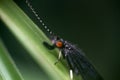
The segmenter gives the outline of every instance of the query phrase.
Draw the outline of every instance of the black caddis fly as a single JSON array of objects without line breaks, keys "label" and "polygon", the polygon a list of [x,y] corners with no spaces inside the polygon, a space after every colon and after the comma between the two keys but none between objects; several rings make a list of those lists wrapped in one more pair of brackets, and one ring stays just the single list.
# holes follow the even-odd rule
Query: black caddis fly
[{"label": "black caddis fly", "polygon": [[59,54],[58,61],[60,58],[62,53],[63,58],[67,60],[69,66],[70,72],[70,76],[72,80],[73,78],[73,73],[75,73],[77,75],[81,74],[84,80],[103,80],[103,79],[98,73],[89,61],[88,61],[83,52],[74,45],[66,41],[61,38],[60,38],[57,36],[53,36],[53,37],[52,41],[53,45],[50,45],[46,42],[44,42],[44,44],[47,48],[51,50],[55,48],[58,48],[60,52]]},{"label": "black caddis fly", "polygon": [[48,33],[49,31],[50,38],[52,42],[53,45],[48,44],[47,42],[43,42],[44,46],[49,49],[52,50],[55,48],[58,48],[60,52],[59,54],[58,61],[56,63],[60,60],[61,56],[62,55],[65,60],[66,58],[67,64],[68,62],[70,72],[70,76],[71,80],[73,79],[73,73],[77,75],[80,75],[78,74],[82,75],[83,80],[103,80],[103,79],[96,70],[93,66],[88,60],[82,51],[74,45],[67,41],[66,41],[59,37],[54,35],[52,31],[44,24],[42,20],[38,15],[28,0],[26,0],[26,3],[31,10],[42,25],[44,26],[45,30],[47,30]]}]

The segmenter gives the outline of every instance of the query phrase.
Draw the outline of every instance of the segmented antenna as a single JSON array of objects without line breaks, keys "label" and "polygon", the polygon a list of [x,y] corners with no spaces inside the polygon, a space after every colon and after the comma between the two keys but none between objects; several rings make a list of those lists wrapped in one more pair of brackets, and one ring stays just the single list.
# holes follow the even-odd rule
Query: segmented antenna
[{"label": "segmented antenna", "polygon": [[27,5],[31,10],[40,23],[41,23],[46,31],[50,33],[51,36],[53,33],[45,24],[42,19],[41,19],[37,13],[28,0],[25,1]]}]

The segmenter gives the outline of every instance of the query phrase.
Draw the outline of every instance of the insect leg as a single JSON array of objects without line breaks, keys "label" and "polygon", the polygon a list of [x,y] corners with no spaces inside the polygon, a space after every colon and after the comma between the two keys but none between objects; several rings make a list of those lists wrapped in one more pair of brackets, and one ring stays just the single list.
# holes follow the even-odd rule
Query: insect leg
[{"label": "insect leg", "polygon": [[52,50],[56,47],[53,45],[51,45],[46,42],[42,42],[44,43],[42,44],[50,50]]},{"label": "insect leg", "polygon": [[58,58],[56,62],[55,61],[55,65],[58,63],[61,58],[61,53],[62,55],[61,51],[62,50],[60,50]]},{"label": "insect leg", "polygon": [[70,79],[73,80],[73,72],[71,68],[70,71]]}]

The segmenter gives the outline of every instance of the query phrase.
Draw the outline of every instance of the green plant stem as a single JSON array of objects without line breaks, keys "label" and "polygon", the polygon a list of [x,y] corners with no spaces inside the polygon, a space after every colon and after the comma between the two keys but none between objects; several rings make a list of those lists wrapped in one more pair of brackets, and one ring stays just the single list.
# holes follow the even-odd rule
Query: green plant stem
[{"label": "green plant stem", "polygon": [[[69,70],[66,66],[61,63],[59,63],[56,65],[54,65],[54,63],[57,59],[57,57],[53,54],[56,53],[57,55],[58,51],[56,50],[51,51],[46,48],[43,44],[43,41],[46,41],[50,43],[50,41],[45,35],[25,14],[12,0],[0,0],[0,15],[2,20],[7,26],[7,27],[13,34],[21,43],[26,49],[35,60],[43,69],[49,76],[50,78],[50,80],[70,80],[69,74]],[[74,79],[77,80],[77,79],[78,78]]]},{"label": "green plant stem", "polygon": [[1,74],[0,72],[0,80],[3,80]]},{"label": "green plant stem", "polygon": [[7,51],[2,43],[1,39],[0,42],[0,80],[1,80],[2,77],[2,80],[23,80],[20,74],[12,60]]}]

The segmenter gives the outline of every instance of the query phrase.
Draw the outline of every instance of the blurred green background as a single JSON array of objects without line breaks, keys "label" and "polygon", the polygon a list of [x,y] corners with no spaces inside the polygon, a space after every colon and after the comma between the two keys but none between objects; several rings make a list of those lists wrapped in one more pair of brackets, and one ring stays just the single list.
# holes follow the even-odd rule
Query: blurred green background
[{"label": "blurred green background", "polygon": [[[42,19],[43,19],[46,24],[52,31],[66,40],[67,40],[73,43],[78,46],[85,52],[87,56],[94,65],[100,74],[103,76],[105,80],[120,80],[119,76],[120,68],[120,62],[119,43],[120,39],[119,37],[120,33],[119,28],[120,24],[119,22],[120,20],[119,1],[115,0],[98,0],[100,1],[92,0],[43,0],[29,0]],[[5,26],[2,22],[1,20],[0,22],[0,35],[6,46],[11,55],[15,61],[22,74],[25,78],[27,80],[50,80],[45,76],[47,76],[42,69],[38,66],[27,52],[23,47]],[[30,10],[25,3],[25,0],[15,0],[16,4],[19,5],[24,12],[41,28],[41,24],[38,22],[36,18]]]}]

